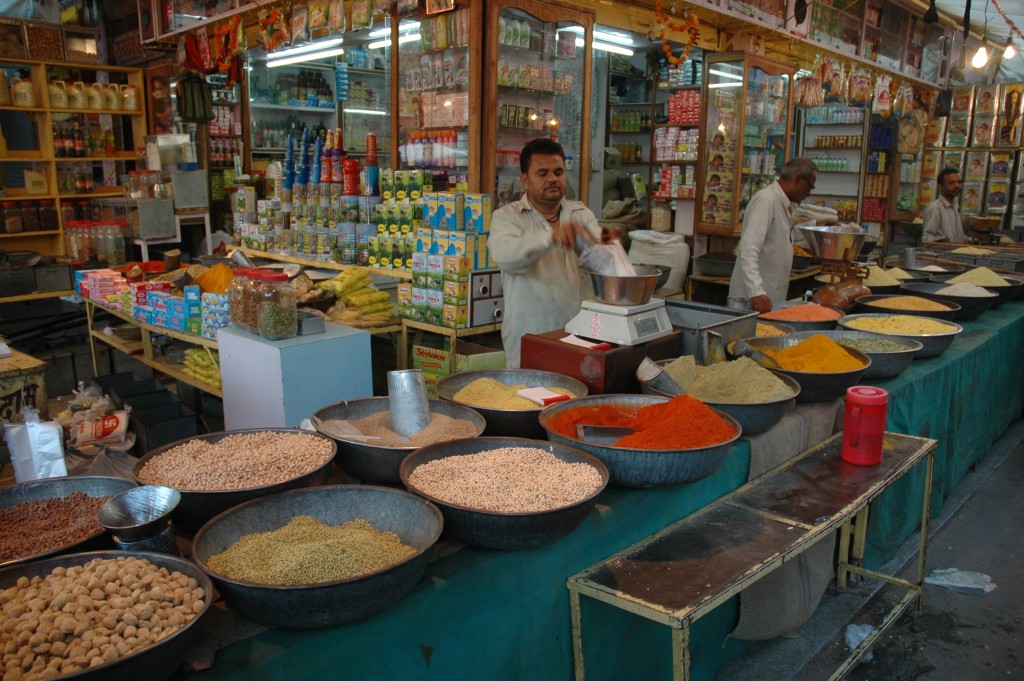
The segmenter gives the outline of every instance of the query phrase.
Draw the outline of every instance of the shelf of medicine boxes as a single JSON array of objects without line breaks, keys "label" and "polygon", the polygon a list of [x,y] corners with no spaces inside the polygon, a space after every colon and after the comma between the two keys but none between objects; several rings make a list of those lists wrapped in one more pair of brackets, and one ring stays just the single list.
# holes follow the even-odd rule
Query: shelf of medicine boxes
[{"label": "shelf of medicine boxes", "polygon": [[247,256],[307,266],[312,268],[342,271],[356,267],[366,270],[371,274],[411,280],[413,274],[407,270],[400,270],[372,268],[356,265],[342,264],[326,261],[318,261],[285,255],[272,253],[239,246],[232,246],[231,249],[239,251]]},{"label": "shelf of medicine boxes", "polygon": [[[33,250],[45,255],[63,255],[63,224],[59,199],[87,199],[122,195],[122,188],[97,186],[91,194],[63,194],[52,190],[58,187],[58,166],[63,163],[112,161],[133,163],[138,158],[132,150],[141,143],[146,131],[145,84],[141,69],[106,65],[0,58],[0,66],[8,70],[27,70],[38,107],[0,106],[0,110],[32,114],[39,148],[32,150],[10,150],[0,162],[32,162],[45,174],[49,191],[41,194],[26,194],[24,189],[8,187],[2,201],[52,201],[57,212],[58,230],[33,231],[1,236],[18,242],[18,248]],[[109,116],[120,150],[111,156],[77,158],[57,157],[54,150],[53,125],[56,119],[68,115]],[[111,82],[125,83],[135,88],[137,105],[136,110],[110,109],[88,109],[50,106],[47,84],[57,80],[96,82],[100,73]],[[8,148],[15,141],[7,134]]]},{"label": "shelf of medicine boxes", "polygon": [[[90,300],[85,300],[90,340],[90,350],[96,367],[96,340],[102,342],[139,361],[153,369],[210,394],[223,398],[222,390],[198,380],[184,371],[182,365],[169,362],[165,359],[154,354],[150,332],[209,349],[217,349],[218,341],[145,323],[125,313],[102,306]],[[97,309],[141,329],[142,336],[140,341],[127,341],[94,328],[94,322]]]}]

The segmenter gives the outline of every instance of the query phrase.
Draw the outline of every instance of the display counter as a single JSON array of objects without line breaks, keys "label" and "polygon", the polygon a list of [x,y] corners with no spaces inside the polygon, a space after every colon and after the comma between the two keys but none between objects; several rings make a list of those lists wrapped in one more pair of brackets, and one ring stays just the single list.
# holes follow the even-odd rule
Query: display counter
[{"label": "display counter", "polygon": [[[751,441],[740,439],[714,476],[688,485],[646,490],[608,488],[580,527],[552,545],[531,550],[506,552],[467,548],[437,560],[411,594],[391,608],[363,622],[326,630],[268,630],[219,650],[213,669],[186,677],[194,680],[319,678],[343,673],[347,679],[529,679],[533,681],[570,681],[573,671],[567,578],[744,485],[752,471]],[[941,357],[917,361],[900,377],[875,383],[890,392],[888,431],[939,439],[934,471],[933,516],[941,512],[941,502],[1012,421],[1020,416],[1023,401],[1024,359],[1018,350],[1024,343],[1024,303],[1015,301],[965,324],[965,330]],[[588,679],[671,678],[670,659],[663,654],[671,642],[668,630],[600,603],[586,603]],[[891,557],[920,521],[923,475],[908,475],[874,502],[866,565],[878,565]],[[744,642],[726,639],[738,619],[738,601],[733,598],[698,622],[690,633],[693,679],[710,678],[715,669],[746,646]],[[821,427],[842,402],[801,408],[760,438],[790,443],[792,457],[822,438]],[[817,430],[798,417],[819,409]]]}]

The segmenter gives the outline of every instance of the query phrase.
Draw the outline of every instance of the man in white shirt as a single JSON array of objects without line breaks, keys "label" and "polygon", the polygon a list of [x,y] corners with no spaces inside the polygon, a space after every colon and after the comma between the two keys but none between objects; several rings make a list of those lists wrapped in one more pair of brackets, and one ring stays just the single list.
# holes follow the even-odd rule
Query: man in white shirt
[{"label": "man in white shirt", "polygon": [[926,207],[923,214],[924,227],[922,239],[927,242],[943,241],[953,243],[963,243],[967,241],[955,201],[959,196],[962,185],[961,173],[954,168],[945,168],[939,172],[937,179],[937,185],[939,196]]},{"label": "man in white shirt", "polygon": [[601,229],[594,214],[582,202],[565,199],[567,183],[564,152],[558,143],[545,138],[530,141],[520,154],[521,177],[524,193],[523,198],[494,211],[487,245],[491,256],[501,271],[505,305],[501,331],[507,368],[520,367],[520,342],[523,335],[561,329],[580,309],[581,301],[594,295],[589,277],[581,267],[576,241],[588,244],[601,239]]},{"label": "man in white shirt", "polygon": [[814,189],[817,177],[817,168],[809,158],[794,157],[783,165],[778,179],[756,193],[746,207],[736,263],[731,279],[728,296],[731,305],[748,307],[760,313],[771,311],[773,300],[784,300],[788,291],[793,255],[793,246],[791,238],[793,205],[802,202]]}]

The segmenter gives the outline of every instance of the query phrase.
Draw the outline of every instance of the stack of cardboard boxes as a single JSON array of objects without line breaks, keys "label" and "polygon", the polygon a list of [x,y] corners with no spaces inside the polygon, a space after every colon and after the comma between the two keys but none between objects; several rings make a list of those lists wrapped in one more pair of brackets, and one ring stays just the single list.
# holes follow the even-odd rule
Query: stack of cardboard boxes
[{"label": "stack of cardboard boxes", "polygon": [[436,383],[449,374],[477,370],[505,368],[505,354],[503,350],[461,340],[457,342],[456,352],[452,353],[448,347],[440,348],[423,345],[413,345],[412,350],[412,367],[423,371],[426,390],[429,397],[437,398]]}]

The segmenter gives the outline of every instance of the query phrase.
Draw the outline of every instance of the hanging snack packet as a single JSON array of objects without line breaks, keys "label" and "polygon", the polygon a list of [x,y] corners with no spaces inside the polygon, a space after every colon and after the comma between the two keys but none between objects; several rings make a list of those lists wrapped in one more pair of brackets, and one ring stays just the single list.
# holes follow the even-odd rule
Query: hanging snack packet
[{"label": "hanging snack packet", "polygon": [[844,79],[843,66],[835,57],[826,57],[822,60],[821,73],[821,77],[822,87],[825,93],[824,101],[833,103],[844,101],[840,98]]},{"label": "hanging snack packet", "polygon": [[346,20],[344,8],[344,0],[329,0],[328,17],[328,26],[330,34],[334,34],[344,32],[346,28]]},{"label": "hanging snack packet", "polygon": [[870,105],[872,93],[872,85],[870,76],[864,69],[858,68],[851,73],[849,80],[849,95],[848,102],[849,106],[866,108]]},{"label": "hanging snack packet", "polygon": [[309,15],[308,8],[304,6],[294,10],[291,19],[291,31],[292,43],[299,44],[309,41]]},{"label": "hanging snack packet", "polygon": [[892,97],[891,90],[892,76],[881,74],[876,77],[875,88],[875,94],[872,106],[872,115],[884,118],[889,118],[892,114]]}]

